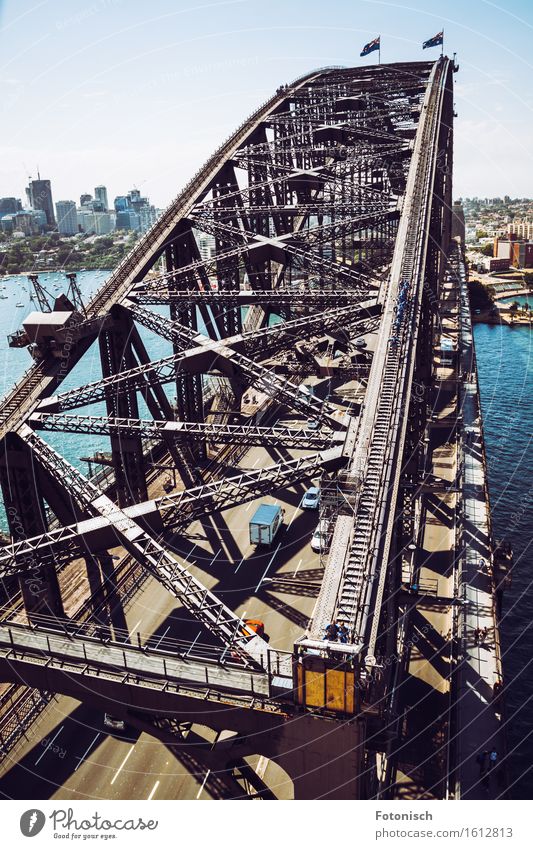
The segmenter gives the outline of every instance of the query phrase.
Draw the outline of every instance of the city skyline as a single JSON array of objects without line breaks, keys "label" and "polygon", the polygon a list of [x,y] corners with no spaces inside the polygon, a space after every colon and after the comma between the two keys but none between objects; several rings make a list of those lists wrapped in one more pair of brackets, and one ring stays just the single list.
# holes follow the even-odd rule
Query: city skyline
[{"label": "city skyline", "polygon": [[381,33],[381,61],[436,60],[441,48],[422,50],[422,42],[444,28],[444,52],[457,54],[460,70],[457,80],[456,111],[455,195],[460,196],[533,195],[533,179],[528,172],[533,100],[528,88],[528,40],[531,30],[526,2],[515,0],[506,10],[481,0],[466,5],[452,0],[444,15],[437,2],[417,2],[407,8],[398,3],[333,0],[337,21],[345,14],[345,26],[332,26],[332,8],[316,1],[288,6],[273,0],[269,25],[257,27],[257,0],[222,0],[193,7],[160,0],[147,12],[145,4],[129,3],[126,24],[123,0],[101,1],[77,13],[65,2],[45,2],[21,12],[19,3],[1,3],[0,36],[3,40],[2,80],[6,96],[3,108],[9,127],[0,168],[2,195],[19,195],[21,187],[39,170],[54,181],[57,199],[76,197],[75,185],[97,186],[105,172],[110,197],[119,194],[119,186],[135,184],[164,208],[223,139],[275,88],[314,67],[329,65],[373,65],[378,54],[360,59],[362,45]]}]

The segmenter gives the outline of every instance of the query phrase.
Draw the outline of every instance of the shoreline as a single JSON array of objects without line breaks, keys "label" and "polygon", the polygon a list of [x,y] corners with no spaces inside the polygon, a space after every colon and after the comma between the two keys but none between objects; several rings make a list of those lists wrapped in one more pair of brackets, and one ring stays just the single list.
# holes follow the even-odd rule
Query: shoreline
[{"label": "shoreline", "polygon": [[62,274],[92,272],[102,271],[111,273],[113,269],[99,267],[92,268],[81,268],[43,269],[39,269],[25,270],[9,273],[0,272],[0,280],[10,278],[22,276],[28,277],[26,276],[33,274]]},{"label": "shoreline", "polygon": [[472,314],[472,323],[477,324],[481,323],[493,325],[504,325],[509,327],[513,327],[518,325],[523,326],[533,327],[533,315],[529,316],[516,314],[512,317],[508,309],[503,308],[496,304],[495,305],[498,311],[498,315],[490,315],[489,311],[485,311],[478,314]]}]

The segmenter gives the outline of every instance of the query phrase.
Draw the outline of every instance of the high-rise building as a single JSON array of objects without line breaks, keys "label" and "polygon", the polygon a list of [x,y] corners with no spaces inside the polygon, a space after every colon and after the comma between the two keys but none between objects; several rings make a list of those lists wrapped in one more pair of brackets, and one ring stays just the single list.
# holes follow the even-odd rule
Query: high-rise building
[{"label": "high-rise building", "polygon": [[102,185],[99,186],[95,187],[94,192],[95,199],[102,205],[103,211],[108,211],[108,203],[107,188]]},{"label": "high-rise building", "polygon": [[126,211],[131,208],[130,198],[126,196],[116,196],[114,202],[114,206],[116,214],[117,213]]},{"label": "high-rise building", "polygon": [[78,234],[78,224],[76,206],[75,202],[71,200],[65,200],[56,202],[57,221],[59,233],[68,236]]},{"label": "high-rise building", "polygon": [[139,215],[133,211],[133,208],[128,210],[118,211],[116,217],[116,228],[119,230],[140,230],[140,222]]},{"label": "high-rise building", "polygon": [[13,197],[6,197],[4,198],[0,198],[0,217],[4,215],[14,214],[21,210],[22,206],[20,200]]},{"label": "high-rise building", "polygon": [[92,195],[88,194],[89,193],[85,193],[80,196],[80,206],[82,207],[86,205],[92,201]]},{"label": "high-rise building", "polygon": [[35,210],[41,209],[46,213],[47,225],[51,227],[55,226],[55,218],[52,198],[51,185],[50,180],[41,180],[39,174],[37,180],[31,180],[26,191],[31,208]]}]

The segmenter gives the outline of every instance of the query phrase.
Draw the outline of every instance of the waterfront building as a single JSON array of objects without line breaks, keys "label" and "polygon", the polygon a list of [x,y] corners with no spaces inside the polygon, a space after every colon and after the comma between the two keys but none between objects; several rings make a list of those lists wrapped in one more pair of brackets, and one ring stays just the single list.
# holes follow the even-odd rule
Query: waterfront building
[{"label": "waterfront building", "polygon": [[87,193],[83,193],[80,197],[80,207],[83,207],[89,204],[92,200],[92,195],[91,195]]}]

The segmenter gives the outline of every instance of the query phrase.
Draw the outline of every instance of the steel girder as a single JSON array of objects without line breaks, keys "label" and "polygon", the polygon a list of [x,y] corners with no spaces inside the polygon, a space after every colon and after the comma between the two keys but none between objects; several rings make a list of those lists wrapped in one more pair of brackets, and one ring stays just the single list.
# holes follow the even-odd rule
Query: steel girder
[{"label": "steel girder", "polygon": [[172,534],[182,530],[196,519],[241,504],[285,487],[292,486],[314,476],[325,469],[333,470],[344,462],[343,449],[339,438],[332,440],[337,446],[304,457],[263,468],[244,471],[239,474],[173,494],[165,495],[148,502],[121,510],[102,494],[101,490],[70,465],[36,434],[25,428],[24,436],[40,465],[48,470],[61,487],[67,489],[71,496],[85,512],[93,515],[95,519],[81,520],[75,524],[45,532],[0,549],[0,578],[33,568],[36,563],[52,561],[58,565],[66,560],[81,556],[89,550],[99,550],[126,543],[123,533],[142,522],[142,527],[154,525],[155,515]]},{"label": "steel girder", "polygon": [[206,440],[214,444],[235,444],[307,450],[323,450],[335,443],[344,443],[344,432],[316,431],[286,426],[262,427],[251,424],[234,425],[162,420],[151,420],[90,416],[42,414],[36,413],[29,418],[28,423],[34,430],[58,432],[109,435],[113,434],[119,438],[130,438],[137,435],[145,439],[162,439],[169,438],[186,442],[198,440]]},{"label": "steel girder", "polygon": [[[335,429],[347,426],[347,417],[332,404],[321,401],[275,373],[225,345],[224,341],[216,342],[181,326],[175,321],[172,325],[173,339],[180,340],[184,350],[188,344],[195,345],[182,353],[130,369],[118,374],[46,399],[39,406],[39,412],[59,412],[95,403],[108,397],[110,393],[119,394],[123,391],[128,392],[133,388],[142,389],[147,378],[153,383],[163,384],[174,381],[177,368],[195,374],[217,368],[229,376],[243,374],[249,382],[253,382],[256,390],[308,416],[333,425]],[[143,309],[144,322],[155,320],[154,328],[158,333],[165,322],[163,318]],[[141,308],[136,307],[139,317]]]},{"label": "steel girder", "polygon": [[129,297],[130,302],[142,305],[169,305],[172,300],[178,300],[183,304],[198,305],[207,305],[222,309],[225,305],[242,306],[257,304],[274,310],[288,306],[308,310],[358,303],[364,298],[359,289],[353,290],[347,288],[341,291],[295,286],[291,289],[262,290],[232,290],[220,291],[184,290],[178,293],[167,288],[152,286],[149,283],[135,288]]},{"label": "steel girder", "polygon": [[[220,341],[221,357],[229,347],[236,351],[242,351],[246,356],[259,358],[270,357],[279,350],[290,345],[305,334],[305,338],[326,334],[332,331],[338,332],[351,330],[360,334],[365,332],[364,325],[381,313],[380,307],[367,301],[367,304],[352,304],[333,308],[313,316],[304,316],[275,325],[245,332]],[[198,345],[199,341],[213,348],[213,343],[209,338],[188,330],[178,322],[169,320],[140,306],[132,304],[128,305],[133,317],[142,324],[157,334],[173,342],[184,350],[188,347]]]},{"label": "steel girder", "polygon": [[[241,618],[237,616],[209,590],[155,538],[116,505],[91,482],[69,464],[35,433],[28,428],[24,436],[38,463],[56,478],[61,487],[65,487],[86,511],[96,517],[107,519],[113,527],[118,540],[135,559],[155,577],[196,618],[228,647],[244,660],[262,668],[266,662],[269,645],[247,627]],[[167,507],[169,512],[174,513],[174,505]]]}]

